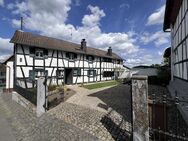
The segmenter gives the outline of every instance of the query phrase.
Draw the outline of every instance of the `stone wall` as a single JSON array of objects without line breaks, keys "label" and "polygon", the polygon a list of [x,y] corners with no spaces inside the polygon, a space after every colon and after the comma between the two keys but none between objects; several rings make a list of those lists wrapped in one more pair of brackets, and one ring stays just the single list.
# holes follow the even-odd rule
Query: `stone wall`
[{"label": "stone wall", "polygon": [[133,76],[132,79],[132,110],[133,128],[132,126],[133,132],[133,141],[149,141],[149,127],[148,110],[148,86],[147,77],[145,76]]}]

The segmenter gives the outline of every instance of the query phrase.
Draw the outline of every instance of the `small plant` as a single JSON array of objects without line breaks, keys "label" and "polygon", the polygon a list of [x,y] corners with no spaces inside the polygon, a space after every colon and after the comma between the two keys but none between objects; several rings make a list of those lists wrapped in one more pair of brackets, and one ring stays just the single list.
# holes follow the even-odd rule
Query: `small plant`
[{"label": "small plant", "polygon": [[58,92],[63,92],[64,91],[64,87],[62,86],[58,86],[60,87],[57,87]]},{"label": "small plant", "polygon": [[52,91],[56,90],[57,85],[49,85],[48,87],[48,91]]},{"label": "small plant", "polygon": [[71,91],[71,89],[67,88],[67,91]]}]

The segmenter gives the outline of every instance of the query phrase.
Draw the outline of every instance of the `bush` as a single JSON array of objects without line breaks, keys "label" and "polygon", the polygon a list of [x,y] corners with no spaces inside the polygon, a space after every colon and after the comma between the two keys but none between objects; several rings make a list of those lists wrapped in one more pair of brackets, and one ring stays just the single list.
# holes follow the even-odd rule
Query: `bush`
[{"label": "bush", "polygon": [[155,85],[159,85],[164,86],[168,85],[171,77],[170,72],[170,68],[166,67],[160,67],[158,68],[158,72],[157,76],[149,76],[148,79],[148,84]]},{"label": "bush", "polygon": [[155,85],[159,85],[159,81],[157,76],[148,76],[148,84]]},{"label": "bush", "polygon": [[49,85],[48,87],[48,91],[52,91],[56,90],[57,85]]},{"label": "bush", "polygon": [[160,67],[158,71],[158,77],[159,83],[162,85],[166,85],[164,86],[168,85],[170,80],[171,76],[170,68],[168,67]]}]

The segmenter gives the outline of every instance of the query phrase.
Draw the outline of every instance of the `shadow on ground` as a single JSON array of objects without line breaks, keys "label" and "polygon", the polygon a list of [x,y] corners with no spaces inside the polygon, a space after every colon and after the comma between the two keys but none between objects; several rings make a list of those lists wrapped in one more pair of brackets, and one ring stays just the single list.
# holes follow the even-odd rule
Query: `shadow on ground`
[{"label": "shadow on ground", "polygon": [[[130,135],[130,131],[123,129],[121,129],[121,127],[122,121],[131,123],[131,99],[130,86],[121,84],[122,85],[120,85],[113,87],[88,95],[89,96],[96,97],[103,101],[105,104],[100,103],[99,105],[98,103],[98,107],[108,110],[109,112],[101,119],[101,122],[115,140],[129,140],[130,136],[129,137],[126,135]],[[119,124],[115,123],[110,117],[110,115],[112,111],[113,111],[117,112],[121,117],[122,115],[122,120]],[[123,133],[123,135],[122,136],[118,133]],[[113,129],[112,131],[112,127],[117,129]],[[112,109],[109,111],[109,109],[109,108]]]}]

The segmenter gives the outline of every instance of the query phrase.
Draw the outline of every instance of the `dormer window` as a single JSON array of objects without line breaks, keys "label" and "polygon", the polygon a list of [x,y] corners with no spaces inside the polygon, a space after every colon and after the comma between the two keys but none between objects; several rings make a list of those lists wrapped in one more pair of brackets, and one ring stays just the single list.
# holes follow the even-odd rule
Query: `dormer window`
[{"label": "dormer window", "polygon": [[95,57],[91,55],[87,55],[87,59],[89,62],[93,62],[94,58]]},{"label": "dormer window", "polygon": [[35,53],[35,57],[38,58],[43,58],[44,57],[44,53],[43,50],[36,50]]},{"label": "dormer window", "polygon": [[66,58],[68,58],[70,60],[75,61],[73,60],[77,59],[77,54],[73,53],[66,53]]},{"label": "dormer window", "polygon": [[110,58],[103,58],[103,62],[112,62],[112,59]]}]

